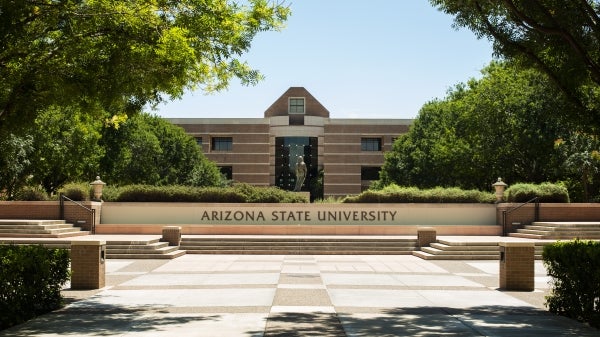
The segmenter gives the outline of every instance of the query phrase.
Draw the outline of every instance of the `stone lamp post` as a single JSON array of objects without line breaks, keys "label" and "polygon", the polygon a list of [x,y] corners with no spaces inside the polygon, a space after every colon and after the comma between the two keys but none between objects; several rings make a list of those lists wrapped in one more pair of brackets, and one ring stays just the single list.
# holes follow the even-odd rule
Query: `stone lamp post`
[{"label": "stone lamp post", "polygon": [[502,180],[499,176],[498,181],[491,185],[495,188],[496,203],[499,203],[503,201],[504,192],[506,188],[508,185],[502,181]]},{"label": "stone lamp post", "polygon": [[102,195],[103,187],[107,184],[100,180],[100,176],[96,176],[96,180],[89,184],[93,187],[94,201],[102,201],[101,199]]}]

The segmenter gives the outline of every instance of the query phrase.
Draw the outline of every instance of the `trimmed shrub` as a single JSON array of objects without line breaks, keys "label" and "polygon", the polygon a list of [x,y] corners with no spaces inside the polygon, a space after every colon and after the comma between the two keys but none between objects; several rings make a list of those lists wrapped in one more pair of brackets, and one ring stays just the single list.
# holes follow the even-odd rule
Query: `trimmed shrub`
[{"label": "trimmed shrub", "polygon": [[255,187],[248,184],[238,184],[231,187],[222,188],[216,187],[169,186],[131,185],[120,187],[113,187],[104,189],[108,192],[103,195],[104,201],[131,202],[185,202],[228,203],[304,203],[309,201],[305,198],[292,192],[285,191],[275,187]]},{"label": "trimmed shrub", "polygon": [[32,245],[26,246],[0,245],[0,330],[26,321],[41,314],[60,308],[63,303],[61,288],[69,278],[69,254],[67,250],[61,249],[51,249]]},{"label": "trimmed shrub", "polygon": [[59,193],[61,193],[65,196],[75,201],[86,201],[90,200],[91,192],[91,186],[87,183],[70,183],[63,186],[60,190],[59,188]]},{"label": "trimmed shrub", "polygon": [[403,187],[392,184],[378,191],[370,190],[364,192],[356,196],[347,197],[341,202],[348,203],[493,203],[496,197],[491,193],[483,192],[475,190],[464,190],[457,188],[443,188],[439,187],[432,189],[428,189],[422,190],[415,187]]},{"label": "trimmed shrub", "polygon": [[551,294],[545,298],[550,312],[565,316],[587,323],[600,329],[600,242],[574,240],[566,242],[559,242],[545,246],[542,255],[544,264],[547,269],[548,275],[552,277],[552,285]]},{"label": "trimmed shrub", "polygon": [[45,201],[49,199],[47,193],[40,187],[36,187],[28,186],[19,190],[15,195],[15,200],[24,201]]},{"label": "trimmed shrub", "polygon": [[538,196],[540,202],[555,203],[569,203],[569,196],[568,191],[564,186],[550,183],[534,184],[520,183],[511,186],[506,190],[507,202],[526,202]]}]

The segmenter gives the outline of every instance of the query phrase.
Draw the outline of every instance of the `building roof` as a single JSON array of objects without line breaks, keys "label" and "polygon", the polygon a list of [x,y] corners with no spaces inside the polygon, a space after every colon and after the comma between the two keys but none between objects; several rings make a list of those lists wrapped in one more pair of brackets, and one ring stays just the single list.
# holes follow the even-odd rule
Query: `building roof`
[{"label": "building roof", "polygon": [[265,118],[277,116],[288,116],[288,108],[289,98],[305,98],[305,116],[315,116],[329,118],[329,111],[315,98],[303,87],[290,87],[287,91],[274,102],[264,113]]}]

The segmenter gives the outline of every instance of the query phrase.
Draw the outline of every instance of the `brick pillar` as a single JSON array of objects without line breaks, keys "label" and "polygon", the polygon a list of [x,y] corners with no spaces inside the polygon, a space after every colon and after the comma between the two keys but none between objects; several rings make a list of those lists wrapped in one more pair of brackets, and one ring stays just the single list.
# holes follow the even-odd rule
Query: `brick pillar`
[{"label": "brick pillar", "polygon": [[161,241],[170,243],[169,244],[169,246],[179,246],[181,241],[181,227],[177,226],[167,226],[162,228],[162,237]]},{"label": "brick pillar", "polygon": [[71,241],[71,289],[98,289],[105,287],[105,274],[106,242],[90,240],[88,241]]},{"label": "brick pillar", "polygon": [[534,243],[524,242],[499,242],[500,256],[500,271],[499,280],[500,288],[506,290],[533,291],[535,287],[534,278]]},{"label": "brick pillar", "polygon": [[436,234],[436,230],[432,227],[419,227],[417,230],[417,240],[418,246],[419,248],[428,246],[432,243],[434,243],[437,241]]}]

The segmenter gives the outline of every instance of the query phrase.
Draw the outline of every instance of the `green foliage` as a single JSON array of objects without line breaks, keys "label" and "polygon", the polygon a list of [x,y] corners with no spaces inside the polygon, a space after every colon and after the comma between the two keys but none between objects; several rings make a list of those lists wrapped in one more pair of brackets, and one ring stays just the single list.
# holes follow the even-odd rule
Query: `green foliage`
[{"label": "green foliage", "polygon": [[148,103],[158,103],[166,98],[179,98],[185,90],[200,87],[208,92],[224,89],[234,77],[247,85],[257,83],[263,76],[240,58],[249,50],[254,37],[260,32],[281,29],[290,12],[286,4],[264,0],[244,1],[243,5],[231,1],[215,0],[181,0],[177,1],[137,0],[100,0],[95,1],[17,1],[3,2],[0,16],[0,129],[31,125],[38,113],[51,106],[62,107],[78,107],[100,118],[99,111],[110,115],[139,110]]},{"label": "green foliage", "polygon": [[574,240],[567,242],[559,242],[544,246],[542,257],[549,276],[552,277],[552,285],[551,294],[546,297],[546,304],[551,312],[586,322],[595,327],[600,328],[600,242]]},{"label": "green foliage", "polygon": [[348,203],[492,203],[496,200],[493,194],[474,190],[464,190],[457,188],[446,188],[438,187],[431,189],[421,189],[414,187],[403,187],[392,184],[380,190],[368,190],[356,196],[347,197],[341,202]]},{"label": "green foliage", "polygon": [[221,203],[304,203],[309,201],[293,192],[285,191],[275,187],[256,187],[246,184],[237,184],[233,186],[221,188],[215,187],[204,187],[182,186],[173,185],[167,186],[131,185],[120,187],[108,186],[104,188],[103,199],[106,201],[125,202],[192,202]]},{"label": "green foliage", "polygon": [[595,196],[600,198],[600,141],[598,136],[579,132],[572,132],[564,139],[560,138],[555,141],[555,148],[558,152],[562,160],[562,168],[565,170],[572,185],[578,184],[582,193],[582,201],[588,202]]},{"label": "green foliage", "polygon": [[162,118],[146,114],[139,114],[120,123],[119,128],[109,127],[105,128],[101,144],[105,147],[106,154],[100,162],[100,174],[109,185],[145,184],[154,185],[224,186],[224,179],[216,165],[205,157],[193,138],[186,134],[183,129],[172,124]]},{"label": "green foliage", "polygon": [[569,193],[564,185],[547,183],[538,184],[520,183],[509,186],[505,192],[508,202],[526,202],[538,196],[540,202],[557,203],[569,203]]},{"label": "green foliage", "polygon": [[69,278],[69,254],[67,250],[59,249],[49,249],[39,246],[24,246],[0,245],[0,330],[23,322],[41,314],[57,309],[62,305],[61,287]]},{"label": "green foliage", "polygon": [[13,199],[16,192],[25,185],[29,174],[31,153],[33,152],[33,138],[30,136],[19,137],[11,133],[4,137],[0,134],[0,167],[0,191],[4,191],[0,195],[0,199]]},{"label": "green foliage", "polygon": [[20,189],[15,195],[14,200],[25,201],[45,201],[49,199],[47,194],[45,190],[40,187],[27,186]]},{"label": "green foliage", "polygon": [[67,184],[58,191],[65,196],[75,201],[90,201],[92,193],[92,189],[89,183],[82,182],[80,183],[71,183]]},{"label": "green foliage", "polygon": [[102,123],[85,112],[79,109],[71,108],[50,107],[39,113],[32,128],[26,131],[34,137],[34,151],[31,157],[31,164],[30,168],[33,182],[44,187],[48,194],[53,194],[68,181],[88,180],[97,171],[98,161],[104,152],[99,143],[101,135],[100,130]]},{"label": "green foliage", "polygon": [[[569,123],[555,116],[575,107],[567,101],[558,89],[550,84],[545,75],[533,70],[525,70],[508,62],[493,62],[483,70],[483,78],[458,85],[448,93],[447,98],[425,104],[408,132],[397,139],[391,151],[385,153],[385,161],[380,174],[381,185],[394,184],[424,188],[440,186],[467,189],[490,190],[495,177],[502,177],[504,181],[523,181],[536,183],[559,180],[563,178],[558,168],[561,161],[554,148],[554,141],[569,130]],[[555,115],[548,115],[548,111],[556,111]]]},{"label": "green foliage", "polygon": [[443,11],[454,16],[456,26],[470,28],[479,38],[487,38],[493,41],[494,53],[506,59],[513,60],[527,67],[534,67],[548,74],[548,80],[553,82],[563,92],[568,100],[576,104],[578,108],[564,111],[553,109],[547,112],[547,116],[554,117],[566,115],[582,129],[587,130],[600,128],[600,110],[598,105],[600,82],[600,38],[600,27],[597,22],[600,11],[600,2],[596,0],[573,1],[569,0],[531,1],[475,1],[453,0],[430,0],[431,4]]}]

